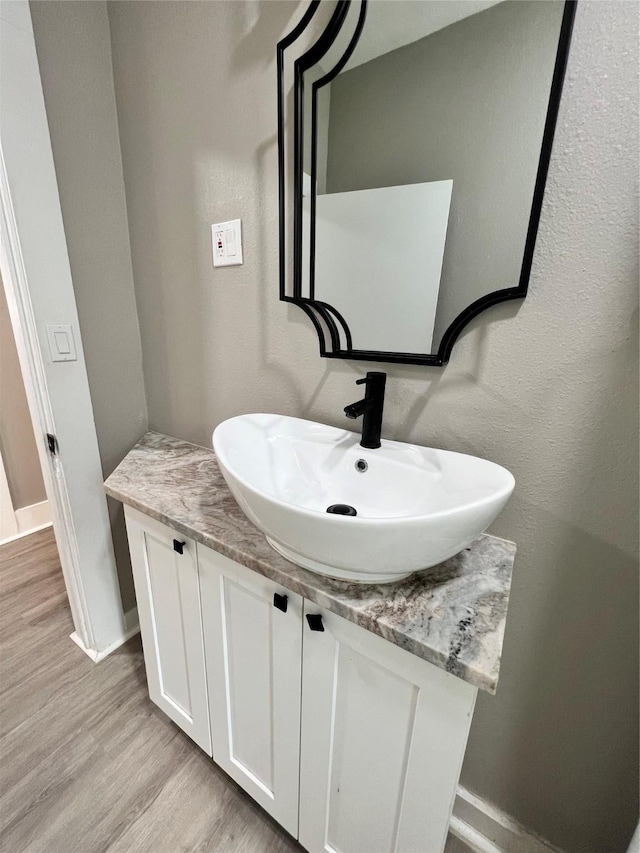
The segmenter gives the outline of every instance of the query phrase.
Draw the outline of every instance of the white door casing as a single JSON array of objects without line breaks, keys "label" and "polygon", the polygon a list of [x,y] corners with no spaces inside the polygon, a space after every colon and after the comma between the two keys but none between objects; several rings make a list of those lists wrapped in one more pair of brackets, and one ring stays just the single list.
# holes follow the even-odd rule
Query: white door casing
[{"label": "white door casing", "polygon": [[315,632],[304,626],[299,841],[311,853],[435,853],[443,851],[477,692],[476,688],[356,625],[305,600],[305,614],[322,614],[324,632]]},{"label": "white door casing", "polygon": [[[199,544],[198,555],[214,760],[295,838],[298,828],[299,730],[300,726],[302,598],[258,574]],[[274,606],[274,594],[286,596],[286,613]]]},{"label": "white door casing", "polygon": [[[129,636],[122,609],[98,446],[77,314],[31,18],[27,0],[1,1],[0,6],[0,184],[1,270],[42,469],[75,629],[73,638],[95,660]],[[50,358],[45,325],[66,324],[73,328],[77,360],[54,363]],[[50,456],[46,442],[46,432],[57,436],[58,456]]]},{"label": "white door casing", "polygon": [[[206,681],[196,547],[195,542],[173,531],[166,526],[127,507],[125,514],[131,557],[150,698],[211,757],[212,753]],[[174,539],[178,544],[181,554],[174,546]]]}]

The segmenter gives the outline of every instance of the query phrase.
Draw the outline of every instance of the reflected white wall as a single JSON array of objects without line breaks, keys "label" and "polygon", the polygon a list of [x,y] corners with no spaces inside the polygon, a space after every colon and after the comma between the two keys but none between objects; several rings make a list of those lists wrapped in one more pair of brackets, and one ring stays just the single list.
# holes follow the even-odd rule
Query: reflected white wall
[{"label": "reflected white wall", "polygon": [[317,196],[316,215],[315,295],[317,299],[328,302],[344,316],[352,333],[354,348],[362,350],[393,350],[401,352],[427,352],[431,351],[453,181],[442,181],[321,195]]}]

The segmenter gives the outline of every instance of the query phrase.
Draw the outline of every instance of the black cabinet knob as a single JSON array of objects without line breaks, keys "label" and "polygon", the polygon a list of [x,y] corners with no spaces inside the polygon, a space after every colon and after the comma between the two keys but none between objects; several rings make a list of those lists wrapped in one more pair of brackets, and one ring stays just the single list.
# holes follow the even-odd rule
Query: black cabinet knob
[{"label": "black cabinet knob", "polygon": [[183,554],[183,550],[185,545],[186,545],[186,541],[179,541],[175,539],[173,541],[173,547],[174,551],[181,555]]},{"label": "black cabinet knob", "polygon": [[323,620],[321,614],[307,614],[306,617],[310,630],[315,631],[324,632]]},{"label": "black cabinet knob", "polygon": [[286,613],[288,604],[288,596],[276,593],[274,594],[273,603],[274,607],[275,607]]}]

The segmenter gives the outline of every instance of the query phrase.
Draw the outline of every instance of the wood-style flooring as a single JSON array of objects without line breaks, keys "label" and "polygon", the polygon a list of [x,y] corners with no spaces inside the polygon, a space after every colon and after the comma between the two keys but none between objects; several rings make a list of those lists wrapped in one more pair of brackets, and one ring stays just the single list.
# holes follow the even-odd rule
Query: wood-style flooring
[{"label": "wood-style flooring", "polygon": [[[148,700],[140,641],[137,637],[96,665],[68,638],[73,629],[52,530],[46,529],[0,547],[0,853],[206,853],[299,853],[304,849],[261,810],[256,804]],[[450,838],[446,853],[465,850]]]}]

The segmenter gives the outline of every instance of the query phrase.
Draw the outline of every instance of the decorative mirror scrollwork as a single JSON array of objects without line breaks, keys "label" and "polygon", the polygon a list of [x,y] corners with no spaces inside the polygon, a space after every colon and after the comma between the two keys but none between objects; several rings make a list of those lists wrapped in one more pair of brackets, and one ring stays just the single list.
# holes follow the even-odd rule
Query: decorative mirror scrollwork
[{"label": "decorative mirror scrollwork", "polygon": [[573,0],[373,0],[312,0],[296,27],[277,45],[280,236],[280,299],[301,307],[314,325],[323,357],[436,365],[446,364],[458,336],[471,319],[494,304],[526,296],[576,7]]}]

